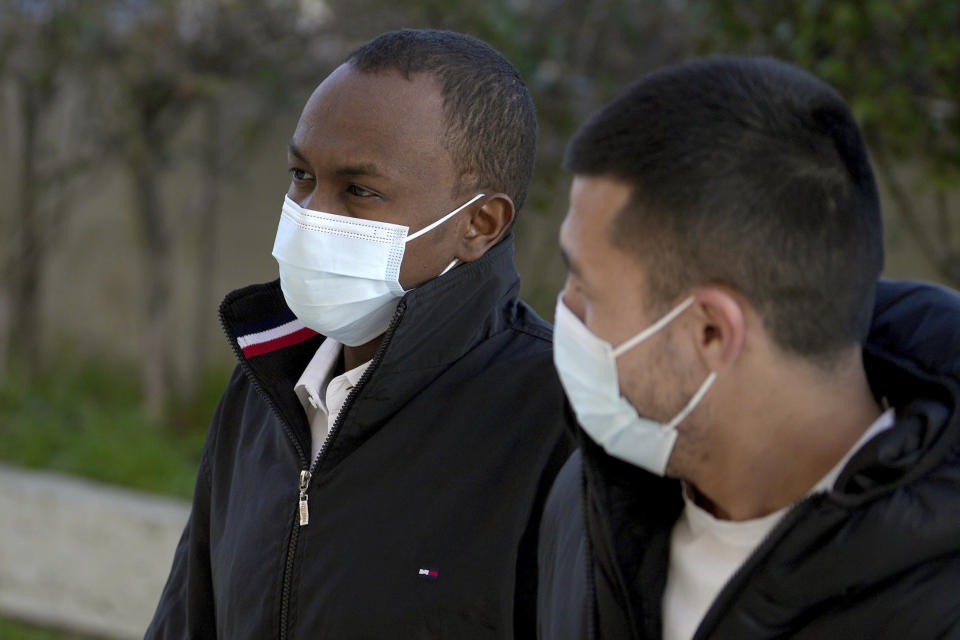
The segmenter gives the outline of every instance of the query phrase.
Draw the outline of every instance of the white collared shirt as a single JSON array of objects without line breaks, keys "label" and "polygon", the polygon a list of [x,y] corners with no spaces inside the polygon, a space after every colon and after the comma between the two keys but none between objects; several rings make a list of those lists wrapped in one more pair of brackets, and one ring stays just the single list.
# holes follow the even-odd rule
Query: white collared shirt
[{"label": "white collared shirt", "polygon": [[[744,521],[734,521],[718,519],[695,503],[684,487],[684,509],[672,532],[667,583],[662,602],[664,640],[688,640],[692,638],[711,605],[727,582],[788,511],[792,505],[762,517]],[[807,495],[831,490],[843,469],[854,454],[872,438],[894,425],[894,409],[888,409],[869,427],[841,460],[809,491]]]},{"label": "white collared shirt", "polygon": [[368,361],[350,370],[331,379],[332,374],[338,362],[342,349],[341,343],[328,337],[321,345],[295,385],[294,390],[304,408],[311,431],[311,465],[318,455],[328,434],[329,428],[336,420],[348,395],[360,379],[372,361]]}]

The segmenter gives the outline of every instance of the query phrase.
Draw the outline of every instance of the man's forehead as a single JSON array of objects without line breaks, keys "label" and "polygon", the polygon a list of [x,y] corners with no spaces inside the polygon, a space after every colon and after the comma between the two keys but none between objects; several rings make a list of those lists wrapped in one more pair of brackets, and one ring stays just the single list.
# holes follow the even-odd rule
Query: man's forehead
[{"label": "man's forehead", "polygon": [[559,240],[561,252],[568,267],[574,275],[582,276],[593,267],[595,262],[617,252],[611,238],[611,226],[616,216],[627,203],[632,191],[630,185],[620,180],[604,177],[578,175],[573,178],[570,194],[570,207],[560,229]]},{"label": "man's forehead", "polygon": [[420,134],[428,133],[435,137],[441,136],[446,128],[443,113],[444,102],[440,84],[433,75],[424,73],[404,74],[397,70],[367,71],[358,70],[347,63],[334,70],[315,90],[304,108],[303,116],[314,116],[333,109],[342,109],[356,114],[358,120],[370,126],[403,132],[414,127],[421,128]]},{"label": "man's forehead", "polygon": [[570,207],[567,219],[572,232],[580,233],[586,228],[606,232],[613,220],[627,204],[631,196],[632,188],[628,183],[615,178],[604,176],[592,176],[576,175],[572,181],[570,195]]},{"label": "man's forehead", "polygon": [[438,84],[426,74],[413,74],[408,78],[397,71],[361,72],[346,64],[338,68],[320,84],[308,100],[291,141],[292,148],[309,160],[327,155],[348,166],[373,166],[386,173],[405,169],[421,170],[417,162],[434,164],[447,152],[442,143],[444,132],[443,103]]}]

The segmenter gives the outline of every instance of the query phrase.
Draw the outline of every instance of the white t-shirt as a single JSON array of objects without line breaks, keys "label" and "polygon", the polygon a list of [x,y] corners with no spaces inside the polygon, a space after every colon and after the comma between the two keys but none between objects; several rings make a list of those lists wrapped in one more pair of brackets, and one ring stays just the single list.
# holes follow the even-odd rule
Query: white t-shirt
[{"label": "white t-shirt", "polygon": [[[662,603],[664,640],[690,640],[693,636],[711,605],[727,582],[786,513],[790,506],[756,519],[741,521],[720,520],[694,503],[685,487],[684,492],[684,509],[672,532],[667,582]],[[837,479],[851,457],[872,438],[894,425],[894,409],[888,409],[871,425],[837,465],[828,472],[807,494],[832,490]]]},{"label": "white t-shirt", "polygon": [[311,465],[318,455],[328,433],[330,427],[335,421],[347,397],[372,361],[368,361],[350,370],[331,379],[342,349],[341,343],[328,337],[321,345],[297,382],[294,389],[305,411],[311,430]]}]

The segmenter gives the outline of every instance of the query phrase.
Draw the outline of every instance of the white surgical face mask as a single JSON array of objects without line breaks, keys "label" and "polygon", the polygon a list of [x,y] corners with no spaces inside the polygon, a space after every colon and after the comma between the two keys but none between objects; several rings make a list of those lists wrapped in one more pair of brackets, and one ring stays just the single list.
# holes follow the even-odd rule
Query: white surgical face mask
[{"label": "white surgical face mask", "polygon": [[[288,306],[305,326],[349,346],[365,344],[383,333],[388,327],[400,298],[405,292],[398,280],[406,243],[432,230],[483,196],[479,194],[465,204],[408,237],[406,226],[327,213],[302,208],[289,197],[285,198],[272,254],[279,264],[281,287]],[[440,275],[456,265],[455,259]]]},{"label": "white surgical face mask", "polygon": [[687,299],[655,323],[616,348],[591,332],[564,303],[561,293],[557,300],[554,336],[554,359],[562,385],[585,432],[609,454],[661,476],[665,474],[667,464],[677,437],[676,427],[694,410],[716,378],[716,372],[712,372],[683,409],[669,423],[662,423],[639,416],[637,411],[621,393],[617,373],[616,358],[656,333],[691,305],[693,297]]}]

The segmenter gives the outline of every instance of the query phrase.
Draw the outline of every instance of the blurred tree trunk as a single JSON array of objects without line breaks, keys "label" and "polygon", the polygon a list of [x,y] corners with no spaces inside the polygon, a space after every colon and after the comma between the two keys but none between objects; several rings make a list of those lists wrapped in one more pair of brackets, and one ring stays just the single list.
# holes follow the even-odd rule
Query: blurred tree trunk
[{"label": "blurred tree trunk", "polygon": [[14,244],[14,273],[10,325],[10,355],[22,363],[28,373],[35,371],[40,361],[40,337],[42,333],[40,307],[40,286],[45,259],[39,208],[39,192],[37,160],[40,111],[47,101],[49,91],[44,87],[35,87],[25,78],[18,82],[18,93],[22,141],[16,234],[17,240]]},{"label": "blurred tree trunk", "polygon": [[[12,230],[7,240],[11,248],[2,259],[5,274],[9,280],[0,296],[0,333],[0,378],[12,359],[29,375],[36,372],[43,362],[44,315],[42,311],[44,277],[48,267],[50,253],[61,233],[71,201],[70,192],[79,179],[89,174],[107,152],[102,148],[85,148],[81,136],[55,136],[59,149],[52,149],[44,138],[44,126],[62,93],[56,80],[59,63],[51,63],[30,76],[15,75],[13,85],[16,91],[16,107],[11,123],[20,130],[19,170]],[[57,155],[67,158],[54,161]]]},{"label": "blurred tree trunk", "polygon": [[145,409],[153,417],[160,418],[166,407],[173,381],[171,315],[171,292],[172,240],[164,215],[159,186],[162,168],[160,157],[166,143],[150,121],[146,121],[138,136],[140,140],[133,144],[128,155],[128,164],[133,187],[136,212],[140,225],[142,252],[142,279],[144,307],[142,334],[143,350],[140,363],[141,385]]},{"label": "blurred tree trunk", "polygon": [[197,283],[194,321],[193,325],[194,347],[191,352],[192,362],[189,368],[187,386],[193,386],[198,380],[199,376],[209,361],[211,336],[209,329],[215,316],[214,285],[218,243],[217,228],[221,181],[221,154],[225,152],[222,144],[222,130],[223,108],[215,96],[207,99],[203,106],[203,129],[205,133],[201,155],[200,190],[197,200],[197,244],[198,256]]}]

